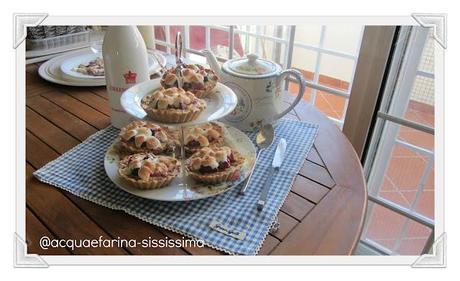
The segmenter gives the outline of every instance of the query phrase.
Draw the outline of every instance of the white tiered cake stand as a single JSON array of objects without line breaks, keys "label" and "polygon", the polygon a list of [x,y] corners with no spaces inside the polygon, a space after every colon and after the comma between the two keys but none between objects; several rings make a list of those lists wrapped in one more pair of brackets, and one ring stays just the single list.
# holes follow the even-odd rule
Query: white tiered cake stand
[{"label": "white tiered cake stand", "polygon": [[135,119],[142,120],[165,126],[175,128],[180,130],[181,153],[181,173],[167,186],[159,189],[147,190],[140,190],[128,185],[117,174],[119,157],[116,151],[113,147],[118,140],[108,149],[104,163],[107,174],[112,181],[118,186],[124,190],[135,195],[145,198],[164,201],[185,201],[201,199],[217,195],[227,191],[236,186],[246,179],[253,167],[256,151],[252,142],[244,133],[233,127],[220,123],[224,131],[224,139],[225,145],[237,150],[245,157],[246,161],[242,169],[240,178],[236,181],[226,182],[216,185],[209,185],[197,182],[187,175],[184,163],[185,162],[184,141],[184,128],[190,126],[202,124],[208,122],[215,121],[224,117],[232,112],[236,106],[237,102],[237,98],[234,92],[225,85],[218,83],[213,92],[205,100],[207,103],[207,108],[200,114],[198,118],[190,122],[184,123],[164,123],[151,119],[146,113],[141,106],[141,101],[143,97],[161,87],[159,79],[147,81],[136,85],[124,92],[121,97],[121,104],[125,111]]}]

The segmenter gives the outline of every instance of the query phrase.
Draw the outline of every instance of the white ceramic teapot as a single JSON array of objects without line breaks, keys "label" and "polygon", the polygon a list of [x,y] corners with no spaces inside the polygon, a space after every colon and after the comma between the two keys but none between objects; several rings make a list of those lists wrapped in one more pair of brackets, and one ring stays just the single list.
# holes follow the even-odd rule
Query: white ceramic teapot
[{"label": "white ceramic teapot", "polygon": [[[223,83],[232,89],[238,97],[238,103],[235,109],[232,113],[225,117],[223,121],[244,131],[251,131],[258,128],[267,123],[273,123],[285,115],[294,108],[301,99],[303,95],[305,87],[305,82],[304,78],[300,72],[294,69],[282,70],[281,66],[271,61],[259,58],[254,54],[250,54],[245,58],[232,59],[224,63],[221,68],[212,52],[204,49],[203,53],[206,57],[209,65],[219,76],[222,83]],[[284,86],[284,79],[291,74],[299,83],[299,92],[294,102],[287,109],[283,110],[283,103],[281,93]]]}]

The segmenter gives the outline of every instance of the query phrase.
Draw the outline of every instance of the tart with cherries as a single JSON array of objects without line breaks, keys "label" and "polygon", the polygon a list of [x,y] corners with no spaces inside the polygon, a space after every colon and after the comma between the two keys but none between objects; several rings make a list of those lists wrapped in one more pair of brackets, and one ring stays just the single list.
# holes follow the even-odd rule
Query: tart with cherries
[{"label": "tart with cherries", "polygon": [[245,160],[243,156],[236,151],[226,146],[221,147],[204,147],[192,155],[186,162],[186,168],[190,177],[197,181],[209,184],[216,184],[228,181],[234,181],[239,179],[241,170]]},{"label": "tart with cherries", "polygon": [[192,154],[204,147],[220,146],[224,143],[223,128],[216,123],[212,122],[196,126],[190,127],[185,130],[185,149],[187,154]]},{"label": "tart with cherries", "polygon": [[207,105],[205,101],[196,97],[193,93],[180,88],[173,87],[167,89],[161,88],[146,96],[142,99],[141,104],[142,108],[147,112],[148,116],[157,121],[168,123],[182,123],[191,121],[196,119],[202,111],[204,111]]},{"label": "tart with cherries", "polygon": [[[183,80],[182,83],[182,88],[195,94],[196,97],[201,98],[208,96],[217,85],[218,77],[214,71],[210,69],[204,67],[198,64],[186,64],[182,65],[181,74]],[[177,67],[173,67],[164,73],[161,80],[161,85],[166,88],[178,87],[177,75]]]},{"label": "tart with cherries", "polygon": [[151,152],[155,154],[172,154],[174,151],[176,142],[169,129],[149,122],[141,121],[135,121],[121,129],[119,134],[120,140],[120,145],[122,150],[130,154],[144,152]]},{"label": "tart with cherries", "polygon": [[179,174],[179,163],[175,158],[167,156],[158,156],[152,153],[137,153],[125,157],[119,162],[118,175],[131,186],[141,189],[154,189],[163,187],[169,185],[174,178]]}]

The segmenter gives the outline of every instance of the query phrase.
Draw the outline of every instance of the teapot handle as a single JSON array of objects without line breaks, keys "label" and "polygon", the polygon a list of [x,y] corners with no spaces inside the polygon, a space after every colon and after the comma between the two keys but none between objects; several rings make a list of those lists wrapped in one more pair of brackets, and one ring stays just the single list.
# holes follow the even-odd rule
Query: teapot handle
[{"label": "teapot handle", "polygon": [[305,88],[305,80],[303,76],[300,71],[293,69],[283,70],[279,75],[278,78],[280,82],[288,76],[291,75],[298,81],[299,85],[299,91],[296,98],[292,104],[286,109],[275,117],[275,121],[276,120],[281,118],[289,112],[299,103],[303,96]]}]

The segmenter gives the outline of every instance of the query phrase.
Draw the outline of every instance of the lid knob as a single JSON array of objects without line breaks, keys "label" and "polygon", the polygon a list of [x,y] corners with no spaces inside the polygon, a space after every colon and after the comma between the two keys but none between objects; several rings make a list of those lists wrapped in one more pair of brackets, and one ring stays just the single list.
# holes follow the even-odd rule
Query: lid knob
[{"label": "lid knob", "polygon": [[258,55],[251,53],[252,54],[247,54],[245,58],[235,59],[227,61],[223,66],[224,71],[237,76],[254,78],[255,77],[267,77],[275,74],[281,71],[281,67],[275,63],[265,59],[261,59]]},{"label": "lid knob", "polygon": [[258,59],[258,55],[252,53],[247,55],[248,60],[248,64],[253,65],[254,65],[256,60]]}]

